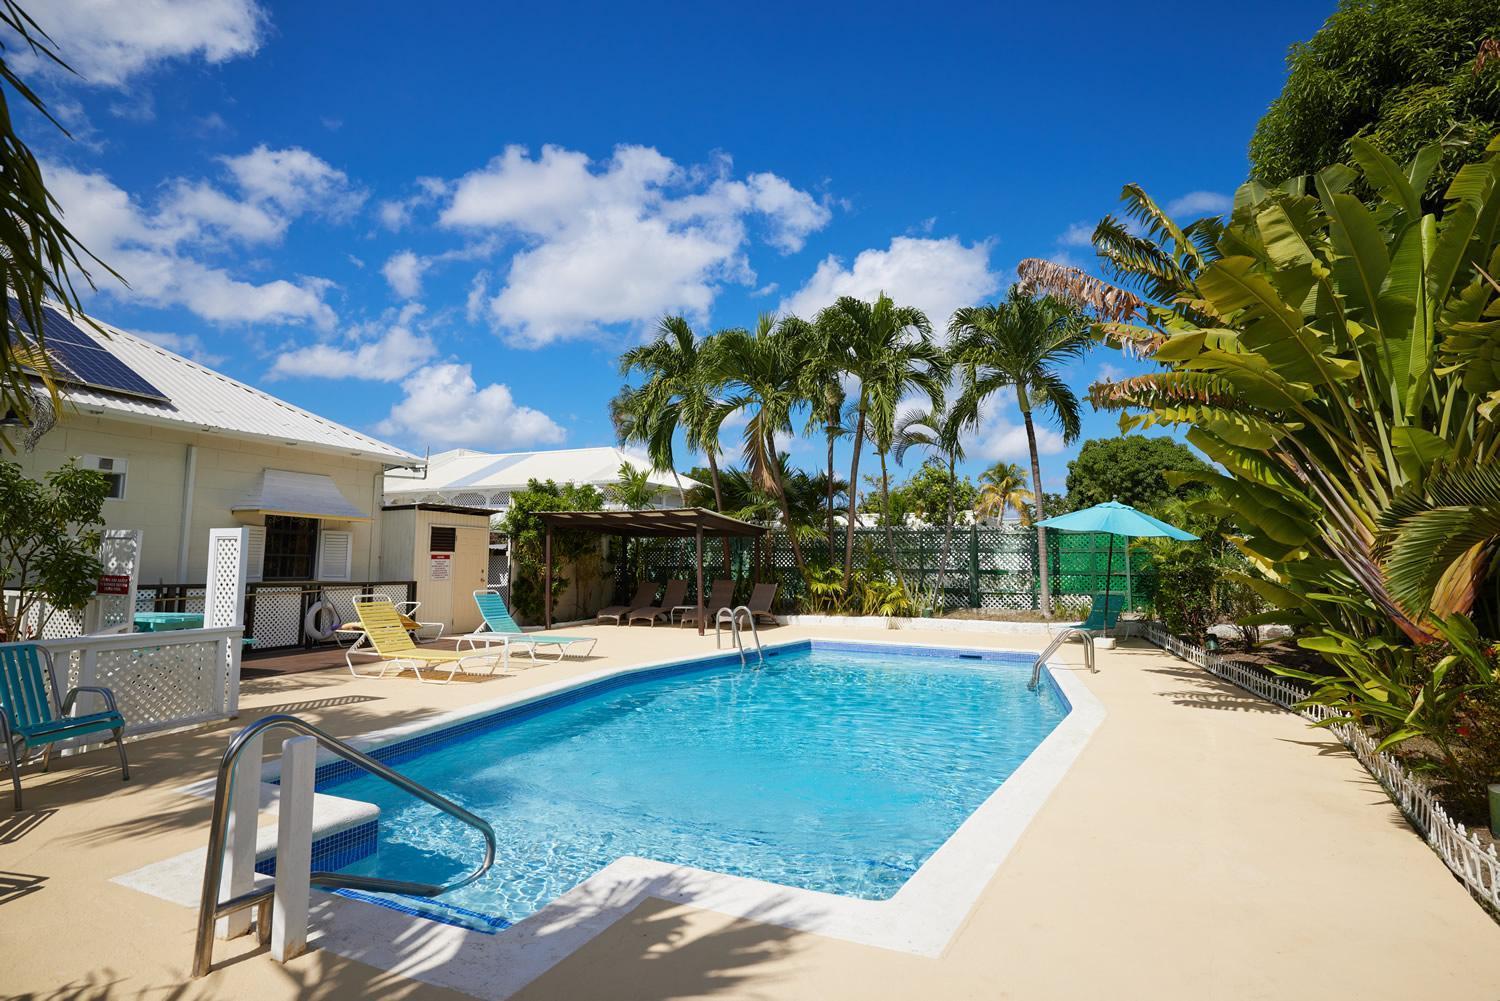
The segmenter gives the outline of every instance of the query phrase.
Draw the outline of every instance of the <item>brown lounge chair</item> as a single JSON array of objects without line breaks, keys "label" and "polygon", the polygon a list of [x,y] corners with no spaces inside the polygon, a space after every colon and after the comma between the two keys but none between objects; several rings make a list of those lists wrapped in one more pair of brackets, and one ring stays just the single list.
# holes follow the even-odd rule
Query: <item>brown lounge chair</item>
[{"label": "brown lounge chair", "polygon": [[[714,622],[714,617],[719,609],[731,607],[735,582],[731,580],[723,579],[714,581],[709,595],[703,606],[705,625]],[[680,621],[682,625],[698,625],[698,609],[694,607],[686,612]]]},{"label": "brown lounge chair", "polygon": [[596,614],[596,622],[601,623],[607,619],[613,620],[616,625],[622,624],[623,617],[627,615],[632,611],[651,604],[658,586],[652,581],[642,581],[638,583],[636,593],[628,604],[608,606],[599,610]]},{"label": "brown lounge chair", "polygon": [[628,614],[627,624],[631,625],[638,620],[644,620],[653,627],[658,618],[669,620],[673,608],[683,605],[687,586],[686,581],[674,580],[667,581],[660,604],[636,608]]},{"label": "brown lounge chair", "polygon": [[772,607],[778,587],[776,583],[764,583],[755,585],[747,605],[757,623],[769,620],[772,625],[779,624],[773,612]]}]

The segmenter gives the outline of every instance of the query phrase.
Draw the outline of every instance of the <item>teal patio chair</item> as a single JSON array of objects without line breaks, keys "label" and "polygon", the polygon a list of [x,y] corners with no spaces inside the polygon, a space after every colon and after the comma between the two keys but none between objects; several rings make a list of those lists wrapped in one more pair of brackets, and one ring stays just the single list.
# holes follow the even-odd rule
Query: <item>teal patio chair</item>
[{"label": "teal patio chair", "polygon": [[1125,607],[1125,596],[1114,594],[1094,594],[1088,617],[1077,628],[1089,631],[1107,630],[1114,628],[1119,616]]},{"label": "teal patio chair", "polygon": [[[128,764],[122,741],[124,722],[111,691],[103,687],[83,686],[70,689],[59,704],[56,676],[50,654],[35,644],[0,644],[0,736],[8,755],[16,809],[23,807],[19,770],[22,757],[44,746],[43,771],[48,769],[53,746],[60,741],[97,732],[112,731],[119,755],[123,780],[129,780]],[[76,716],[69,715],[80,692],[99,694],[106,706],[106,711]]]},{"label": "teal patio chair", "polygon": [[472,650],[482,643],[486,646],[498,641],[503,644],[504,665],[508,666],[511,644],[527,645],[532,661],[536,660],[536,647],[541,646],[555,647],[558,661],[568,655],[568,647],[574,644],[587,643],[589,647],[579,656],[589,656],[597,642],[596,637],[571,637],[524,631],[515,621],[508,610],[503,596],[497,592],[480,590],[472,593],[483,620],[481,627],[473,632],[457,638],[460,645],[467,643]]}]

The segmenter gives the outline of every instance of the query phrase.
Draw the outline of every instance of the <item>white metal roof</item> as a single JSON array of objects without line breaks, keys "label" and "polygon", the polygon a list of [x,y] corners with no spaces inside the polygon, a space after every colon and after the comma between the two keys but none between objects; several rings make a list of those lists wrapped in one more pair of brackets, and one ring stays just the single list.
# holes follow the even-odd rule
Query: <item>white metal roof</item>
[{"label": "white metal roof", "polygon": [[648,460],[613,446],[506,453],[488,453],[458,448],[429,457],[425,479],[412,474],[388,474],[385,478],[386,503],[425,499],[438,499],[490,507],[509,505],[508,493],[525,489],[529,480],[604,486],[618,482],[622,462],[647,472],[649,483],[675,496],[680,482],[683,490],[697,485],[695,480],[653,470]]},{"label": "white metal roof", "polygon": [[167,404],[74,386],[59,386],[62,397],[83,413],[270,441],[282,445],[377,459],[393,464],[421,463],[420,457],[305,410],[181,356],[150,341],[99,321],[110,336],[104,337],[81,322],[78,326],[117,358],[162,391],[172,401]]}]

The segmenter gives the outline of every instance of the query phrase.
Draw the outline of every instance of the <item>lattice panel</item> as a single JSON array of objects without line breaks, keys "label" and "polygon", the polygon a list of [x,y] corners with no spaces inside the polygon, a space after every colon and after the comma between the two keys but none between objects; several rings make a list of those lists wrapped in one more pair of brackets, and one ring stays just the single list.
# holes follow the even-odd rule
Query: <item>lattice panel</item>
[{"label": "lattice panel", "polygon": [[244,556],[243,533],[239,531],[217,531],[211,532],[207,590],[212,587],[212,602],[205,599],[206,611],[205,626],[212,628],[243,625],[243,574]]},{"label": "lattice panel", "polygon": [[295,646],[301,644],[303,612],[302,587],[296,586],[259,585],[253,590],[254,611],[251,627],[256,650]]},{"label": "lattice panel", "polygon": [[[872,559],[895,567],[911,589],[924,592],[936,588],[939,568],[944,568],[942,602],[945,608],[1040,609],[1040,593],[1035,530],[1014,528],[954,528],[947,559],[943,560],[943,530],[893,530],[888,555],[886,534],[880,529],[856,530],[854,557],[856,566],[865,566]],[[1108,536],[1052,532],[1047,535],[1053,601],[1086,605],[1093,595],[1104,592]],[[695,578],[694,542],[690,539],[631,540],[623,556],[616,545],[616,601],[629,600],[634,580],[644,577],[659,582],[678,576],[692,584]],[[760,579],[778,582],[778,608],[799,604],[805,591],[784,533],[768,533],[762,542]],[[750,540],[731,540],[730,575],[737,581],[736,601],[750,593],[753,544]],[[1148,608],[1155,589],[1155,569],[1139,553],[1131,554],[1133,608]],[[725,576],[722,542],[704,541],[704,583]],[[1108,576],[1113,593],[1126,592],[1126,546],[1117,538]],[[821,539],[802,543],[804,558],[813,563],[829,561],[829,543]],[[833,542],[833,563],[842,565],[846,538],[839,532]]]},{"label": "lattice panel", "polygon": [[[220,648],[214,641],[125,649],[97,650],[93,684],[110,688],[127,723],[127,733],[149,730],[225,714],[220,694],[223,665],[215,655]],[[58,674],[67,677],[67,688],[80,683],[82,656],[81,651],[54,652]]]}]

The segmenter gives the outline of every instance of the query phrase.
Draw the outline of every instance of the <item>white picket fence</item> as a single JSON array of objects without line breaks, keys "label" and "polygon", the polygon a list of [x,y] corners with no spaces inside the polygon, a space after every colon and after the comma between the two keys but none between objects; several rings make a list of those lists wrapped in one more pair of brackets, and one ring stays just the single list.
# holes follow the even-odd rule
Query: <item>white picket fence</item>
[{"label": "white picket fence", "polygon": [[[1379,743],[1361,728],[1350,723],[1336,723],[1327,727],[1375,777],[1414,827],[1450,869],[1478,900],[1500,912],[1500,858],[1493,844],[1486,846],[1464,826],[1451,819],[1426,783],[1390,754],[1376,750]],[[1122,633],[1139,636],[1155,645],[1251,693],[1317,723],[1340,715],[1323,705],[1297,706],[1310,694],[1307,688],[1254,666],[1230,661],[1171,635],[1159,622],[1149,621],[1120,622]]]}]

